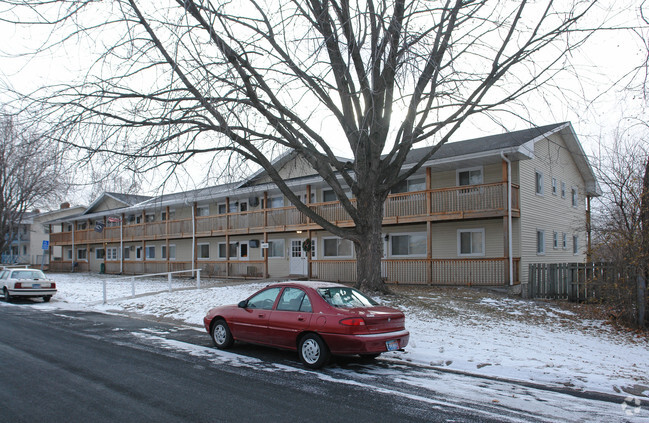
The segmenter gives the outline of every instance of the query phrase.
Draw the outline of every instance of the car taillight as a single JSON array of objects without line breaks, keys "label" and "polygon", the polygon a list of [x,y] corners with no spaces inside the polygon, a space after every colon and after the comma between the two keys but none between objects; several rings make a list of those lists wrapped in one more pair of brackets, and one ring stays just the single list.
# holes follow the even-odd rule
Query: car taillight
[{"label": "car taillight", "polygon": [[14,288],[17,289],[22,289],[23,287],[22,288],[22,283],[18,282],[14,284]]},{"label": "car taillight", "polygon": [[50,285],[50,287],[54,289],[55,287],[56,289],[56,283],[52,282]]},{"label": "car taillight", "polygon": [[363,318],[357,317],[353,317],[351,318],[346,318],[339,321],[340,324],[346,326],[365,326],[365,322]]}]

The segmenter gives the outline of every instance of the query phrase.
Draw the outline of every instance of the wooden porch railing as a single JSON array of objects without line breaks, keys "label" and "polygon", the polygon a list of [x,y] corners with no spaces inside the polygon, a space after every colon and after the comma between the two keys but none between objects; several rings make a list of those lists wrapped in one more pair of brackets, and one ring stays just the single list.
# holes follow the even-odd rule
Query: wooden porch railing
[{"label": "wooden porch railing", "polygon": [[[416,222],[483,217],[493,217],[506,215],[507,196],[506,183],[496,183],[462,187],[457,187],[389,195],[384,208],[384,224],[392,224],[403,222]],[[195,233],[199,236],[212,236],[241,233],[283,232],[298,229],[320,229],[295,207],[283,207],[225,214],[196,217]],[[192,218],[178,220],[154,222],[125,225],[121,237],[123,241],[134,241],[171,238],[182,238],[191,237],[193,229]],[[74,242],[78,245],[101,242],[114,242],[120,239],[120,227],[107,227],[101,234],[92,229],[74,230]],[[337,201],[309,205],[313,210],[331,222],[349,226],[353,225],[350,216]],[[69,245],[73,242],[71,232],[50,233],[50,242],[54,245]],[[515,217],[519,212],[519,187],[512,184],[512,206]]]},{"label": "wooden porch railing", "polygon": [[[383,260],[381,266],[382,277],[389,283],[406,284],[459,285],[483,285],[487,286],[506,285],[509,276],[508,267],[508,258],[475,258],[469,259],[461,258],[459,259],[395,259]],[[313,260],[312,265],[313,278],[322,280],[352,282],[356,280],[356,260]],[[514,283],[520,283],[519,272],[520,258],[514,258]]]}]

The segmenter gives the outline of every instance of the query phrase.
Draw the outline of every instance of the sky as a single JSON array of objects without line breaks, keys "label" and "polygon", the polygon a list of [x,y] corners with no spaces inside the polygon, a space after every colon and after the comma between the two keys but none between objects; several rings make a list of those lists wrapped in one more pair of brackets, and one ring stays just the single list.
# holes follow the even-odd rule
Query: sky
[{"label": "sky", "polygon": [[[622,88],[630,83],[643,87],[642,73],[632,81],[627,75],[635,68],[643,65],[647,57],[647,48],[632,30],[605,30],[597,33],[580,49],[569,56],[572,71],[550,82],[557,88],[548,89],[532,94],[526,101],[531,121],[537,126],[565,121],[571,122],[587,154],[597,154],[600,143],[609,144],[618,128],[636,127],[627,134],[638,136],[637,122],[646,120],[646,101],[639,89],[631,91]],[[42,86],[62,82],[68,82],[73,75],[78,75],[88,66],[89,52],[98,51],[102,45],[102,40],[77,38],[75,42],[36,57],[19,54],[49,40],[47,31],[43,28],[17,26],[0,20],[0,36],[3,42],[0,48],[0,102],[6,97],[2,86],[22,92],[29,92]],[[599,4],[596,17],[604,13],[611,17],[610,25],[616,27],[637,27],[648,40],[649,29],[640,18],[640,1],[610,1]],[[502,132],[503,128],[489,119],[476,117],[469,120],[451,140],[455,141]],[[188,189],[204,184],[205,170],[209,163],[208,157],[189,164],[186,175],[178,175],[179,181],[170,180],[168,189],[173,190],[173,185]],[[501,121],[508,130],[524,129],[530,124],[504,115]],[[342,156],[349,156],[349,152],[344,145],[333,143],[335,153]],[[157,176],[150,176],[143,181],[143,187],[156,181]],[[649,15],[649,6],[645,5],[645,14]]]}]

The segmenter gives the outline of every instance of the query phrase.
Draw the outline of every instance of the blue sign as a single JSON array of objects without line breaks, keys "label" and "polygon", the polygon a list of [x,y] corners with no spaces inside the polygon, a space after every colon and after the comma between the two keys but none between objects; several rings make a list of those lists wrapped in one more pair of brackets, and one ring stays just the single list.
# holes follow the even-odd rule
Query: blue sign
[{"label": "blue sign", "polygon": [[48,250],[49,248],[49,242],[48,240],[44,240],[42,243],[42,250]]}]

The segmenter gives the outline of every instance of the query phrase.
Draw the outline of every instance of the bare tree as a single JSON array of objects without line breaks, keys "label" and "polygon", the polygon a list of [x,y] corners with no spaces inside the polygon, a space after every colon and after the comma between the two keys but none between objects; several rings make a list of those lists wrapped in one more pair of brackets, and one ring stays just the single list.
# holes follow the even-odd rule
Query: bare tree
[{"label": "bare tree", "polygon": [[605,147],[601,154],[596,169],[603,188],[603,194],[598,200],[599,206],[595,208],[594,225],[595,242],[594,259],[612,263],[622,277],[606,289],[606,300],[620,318],[641,328],[646,328],[646,310],[647,298],[646,285],[649,256],[647,247],[649,228],[649,150],[649,141],[646,137],[640,136],[621,140],[622,136],[618,137],[610,147]]},{"label": "bare tree", "polygon": [[59,179],[61,165],[61,157],[56,144],[50,143],[44,138],[26,131],[15,123],[15,119],[4,113],[0,113],[0,252],[4,252],[17,235],[19,226],[25,213],[37,207],[46,206],[50,200],[58,199],[57,194],[66,188]]},{"label": "bare tree", "polygon": [[[251,161],[262,167],[282,192],[297,208],[330,233],[353,241],[357,255],[357,287],[368,290],[384,290],[380,271],[383,205],[391,189],[413,174],[473,115],[505,110],[523,116],[523,99],[570,66],[567,57],[593,33],[582,25],[582,19],[593,7],[594,1],[552,2],[381,0],[373,1],[303,0],[231,2],[179,0],[162,8],[158,3],[129,0],[107,2],[7,0],[3,19],[52,25],[55,42],[49,48],[89,39],[99,54],[83,80],[35,93],[31,97],[46,114],[40,116],[58,128],[51,136],[113,164],[143,171],[162,166],[170,172],[197,154],[225,155],[231,160]],[[355,224],[352,228],[337,227],[303,203],[290,189],[268,158],[289,151],[304,159],[331,188]],[[417,146],[432,146],[414,164],[404,167],[409,152]],[[351,157],[342,160],[336,153],[336,142],[345,147]]]}]

